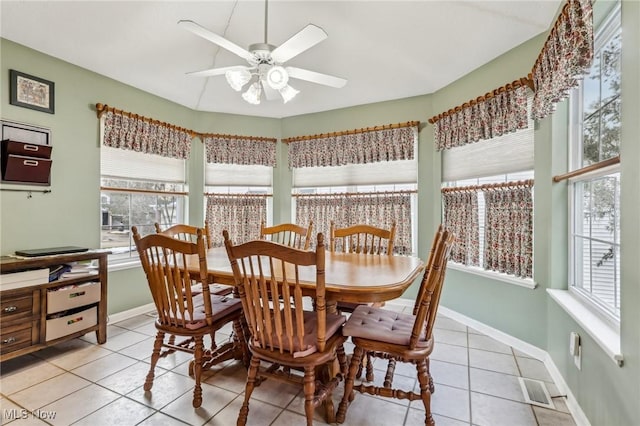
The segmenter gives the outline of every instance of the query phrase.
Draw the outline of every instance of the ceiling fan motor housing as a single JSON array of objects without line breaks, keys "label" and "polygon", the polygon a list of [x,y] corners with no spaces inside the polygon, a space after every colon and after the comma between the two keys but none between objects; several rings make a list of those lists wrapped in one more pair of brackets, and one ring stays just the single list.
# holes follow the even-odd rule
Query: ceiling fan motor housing
[{"label": "ceiling fan motor housing", "polygon": [[271,52],[276,48],[273,45],[264,43],[256,43],[249,46],[249,51],[253,54],[253,58],[255,62],[251,64],[255,66],[263,64],[273,65],[274,61],[271,56]]}]

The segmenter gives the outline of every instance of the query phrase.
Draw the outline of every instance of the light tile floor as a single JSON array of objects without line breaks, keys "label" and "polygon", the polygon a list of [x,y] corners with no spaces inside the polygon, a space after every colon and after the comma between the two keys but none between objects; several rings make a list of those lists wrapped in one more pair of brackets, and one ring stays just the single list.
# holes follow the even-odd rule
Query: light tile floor
[{"label": "light tile floor", "polygon": [[[243,396],[246,371],[237,361],[229,361],[207,372],[203,386],[203,406],[198,409],[191,408],[193,381],[188,375],[189,354],[177,353],[159,361],[152,391],[145,394],[142,388],[155,334],[152,315],[147,313],[109,326],[107,344],[96,345],[94,333],[0,364],[0,396],[1,423],[14,426],[51,424],[56,425],[228,425],[235,424]],[[431,371],[436,387],[432,400],[432,410],[437,426],[479,425],[498,426],[554,425],[576,425],[543,363],[449,318],[439,315],[435,330],[436,345],[431,358]],[[305,425],[303,393],[299,387],[267,380],[253,392],[248,420],[250,425]],[[358,394],[348,410],[346,425],[388,426],[424,424],[424,409],[420,401],[409,402]],[[553,399],[556,410],[525,404],[517,376],[544,381]],[[418,390],[414,367],[398,363],[394,387]],[[377,360],[376,381],[383,379],[386,363]],[[321,410],[317,409],[315,424],[325,424]],[[228,339],[229,327],[215,337],[221,341]],[[336,407],[343,390],[342,384],[335,393]]]}]

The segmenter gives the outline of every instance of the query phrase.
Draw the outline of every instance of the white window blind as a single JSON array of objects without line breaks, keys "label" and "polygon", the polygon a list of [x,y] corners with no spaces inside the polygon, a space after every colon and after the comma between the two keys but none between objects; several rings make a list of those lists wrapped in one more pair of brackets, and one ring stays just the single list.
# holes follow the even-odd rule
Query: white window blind
[{"label": "white window blind", "polygon": [[142,153],[130,150],[101,146],[101,176],[104,178],[113,178],[180,183],[186,183],[186,161],[179,159],[169,158],[157,155]]},{"label": "white window blind", "polygon": [[206,163],[205,170],[205,186],[248,186],[252,187],[259,186],[272,186],[272,182],[273,168],[268,166],[256,165],[242,165],[228,164]]},{"label": "white window blind", "polygon": [[[526,171],[534,168],[534,121],[530,118],[528,128],[498,137],[444,150],[442,156],[442,181],[446,182]],[[531,103],[531,96],[528,100],[528,111],[530,111]]]}]

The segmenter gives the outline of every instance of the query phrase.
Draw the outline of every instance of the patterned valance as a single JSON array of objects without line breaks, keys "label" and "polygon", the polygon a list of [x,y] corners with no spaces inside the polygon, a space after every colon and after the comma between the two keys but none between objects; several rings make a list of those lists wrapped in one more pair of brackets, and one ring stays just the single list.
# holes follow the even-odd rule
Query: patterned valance
[{"label": "patterned valance", "polygon": [[104,115],[104,132],[103,145],[111,147],[125,149],[177,159],[189,159],[192,135],[189,130],[165,123],[128,113],[120,113],[113,111],[107,111]]},{"label": "patterned valance", "polygon": [[434,136],[437,150],[447,149],[472,143],[485,139],[491,139],[520,129],[524,129],[528,127],[527,106],[527,85],[528,79],[521,79],[500,88],[477,99],[466,103],[461,106],[432,118],[428,121],[434,124]]},{"label": "patterned valance", "polygon": [[276,166],[276,139],[270,138],[227,135],[201,135],[205,146],[207,163],[246,165],[260,165],[274,167]]},{"label": "patterned valance", "polygon": [[575,87],[580,79],[588,72],[592,62],[594,50],[593,27],[593,14],[590,0],[568,0],[555,23],[532,70],[535,91],[532,108],[532,118],[541,119],[554,112],[556,103],[567,97],[571,88]]},{"label": "patterned valance", "polygon": [[290,168],[339,166],[350,164],[363,164],[386,161],[409,160],[414,158],[414,149],[418,136],[418,122],[411,122],[400,125],[394,125],[377,127],[366,129],[297,138],[287,139],[283,142],[290,142],[288,155]]}]

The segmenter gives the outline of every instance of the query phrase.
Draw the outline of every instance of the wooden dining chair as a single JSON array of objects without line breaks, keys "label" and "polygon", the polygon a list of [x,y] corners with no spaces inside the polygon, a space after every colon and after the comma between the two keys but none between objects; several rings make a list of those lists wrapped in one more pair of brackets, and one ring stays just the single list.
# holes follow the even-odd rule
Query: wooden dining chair
[{"label": "wooden dining chair", "polygon": [[[156,232],[162,234],[185,241],[195,242],[197,234],[197,227],[185,224],[176,224],[162,231],[160,224],[156,222],[154,225]],[[208,221],[205,221],[205,225],[203,229],[203,236],[205,243],[205,247],[208,249],[212,248],[212,242],[209,229]]]},{"label": "wooden dining chair", "polygon": [[313,227],[313,221],[310,221],[307,228],[291,223],[285,223],[267,227],[264,222],[261,222],[260,235],[260,239],[268,240],[280,243],[292,247],[300,249],[309,250]]},{"label": "wooden dining chair", "polygon": [[[156,223],[154,224],[157,233],[184,241],[196,242],[197,232],[199,228],[191,225],[183,224],[176,224],[162,231],[160,224]],[[233,290],[233,286],[216,283],[209,283],[210,290],[210,294],[225,295],[231,294]],[[205,225],[202,231],[206,248],[208,249],[212,248],[212,241],[209,230],[208,222],[205,220]],[[197,293],[202,291],[197,287],[193,287],[192,291]]]},{"label": "wooden dining chair", "polygon": [[[343,328],[343,334],[350,336],[355,347],[346,380],[344,394],[339,406],[336,419],[338,423],[344,423],[349,404],[353,401],[355,391],[384,397],[413,400],[422,400],[425,410],[425,424],[431,426],[435,425],[430,408],[432,388],[428,363],[429,357],[434,347],[433,330],[447,264],[454,238],[449,231],[443,230],[439,237],[431,258],[430,263],[424,273],[414,307],[414,314],[404,314],[368,306],[361,306],[356,309]],[[376,386],[363,384],[354,385],[354,380],[365,351],[399,362],[410,363],[415,365],[421,393],[416,393],[412,390],[394,389],[390,386]]]},{"label": "wooden dining chair", "polygon": [[393,222],[389,230],[365,224],[359,224],[343,228],[337,228],[332,220],[331,222],[330,229],[330,251],[361,253],[363,254],[392,255],[393,251],[396,228],[395,222]]},{"label": "wooden dining chair", "polygon": [[[158,315],[155,324],[157,331],[150,363],[150,368],[144,384],[144,391],[150,391],[153,385],[155,367],[159,359],[177,351],[189,352],[195,357],[189,367],[189,371],[195,379],[193,407],[200,407],[202,402],[201,373],[212,365],[232,358],[248,360],[248,354],[243,333],[242,320],[242,301],[227,296],[211,295],[207,285],[203,285],[201,294],[194,294],[191,287],[195,284],[206,284],[208,275],[205,246],[202,230],[197,229],[195,242],[183,241],[163,234],[150,234],[142,238],[134,225],[132,229],[134,239]],[[213,350],[205,350],[203,340],[204,335],[212,335],[228,323],[232,323],[234,332],[239,338],[235,341],[226,343]],[[199,260],[197,272],[187,270],[188,259],[193,256],[197,256]],[[186,337],[184,341],[176,344],[172,338],[165,342],[165,335]]]},{"label": "wooden dining chair", "polygon": [[[340,375],[335,376],[327,372],[337,357],[342,371],[346,373],[347,361],[343,346],[345,339],[340,331],[346,319],[343,315],[327,313],[325,295],[325,251],[323,234],[318,234],[316,251],[301,250],[270,241],[257,240],[234,246],[230,240],[228,233],[223,231],[225,243],[236,285],[239,291],[250,332],[248,347],[252,355],[246,385],[244,400],[237,421],[238,426],[246,424],[249,411],[249,401],[260,376],[290,381],[303,385],[307,425],[313,425],[314,408],[324,402],[328,424],[335,421],[335,412],[331,396],[340,379]],[[313,284],[304,286],[300,279],[300,274],[304,269],[312,271]],[[312,297],[315,303],[315,311],[304,310],[303,299],[306,295]],[[296,369],[304,371],[304,375],[295,374]],[[260,368],[263,361],[271,364]],[[284,303],[287,299],[293,303]]]},{"label": "wooden dining chair", "polygon": [[[342,228],[337,228],[332,220],[330,226],[330,251],[335,252],[346,252],[379,255],[392,255],[394,243],[396,227],[395,221],[389,229],[386,229],[364,224],[358,224],[353,226]],[[337,301],[337,310],[342,313],[351,313],[361,304]],[[371,357],[367,353],[365,362],[366,374],[366,379],[373,382],[374,376],[373,365]],[[362,373],[361,367],[357,375],[358,379]]]}]

